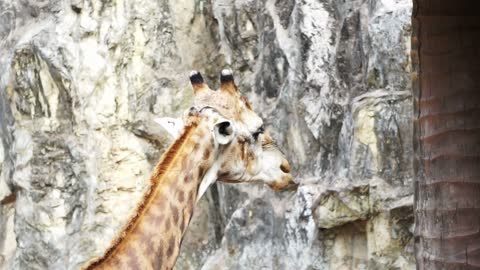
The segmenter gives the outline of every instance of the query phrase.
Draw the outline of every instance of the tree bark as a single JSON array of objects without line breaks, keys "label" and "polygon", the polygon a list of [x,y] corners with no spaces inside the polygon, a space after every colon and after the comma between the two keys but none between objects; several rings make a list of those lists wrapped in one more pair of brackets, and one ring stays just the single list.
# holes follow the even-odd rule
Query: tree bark
[{"label": "tree bark", "polygon": [[480,15],[480,2],[472,0],[414,0],[412,47],[414,105],[415,197],[415,250],[418,269],[480,269]]}]

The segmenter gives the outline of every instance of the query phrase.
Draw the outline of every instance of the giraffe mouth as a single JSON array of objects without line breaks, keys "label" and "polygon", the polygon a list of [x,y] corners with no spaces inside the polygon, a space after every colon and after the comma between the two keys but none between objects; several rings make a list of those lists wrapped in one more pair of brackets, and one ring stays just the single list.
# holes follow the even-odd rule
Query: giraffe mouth
[{"label": "giraffe mouth", "polygon": [[239,180],[227,179],[218,179],[218,181],[226,183],[238,183],[243,182]]},{"label": "giraffe mouth", "polygon": [[271,189],[277,192],[292,191],[296,191],[298,189],[299,185],[298,183],[291,183],[285,186],[268,185]]},{"label": "giraffe mouth", "polygon": [[298,183],[290,183],[290,184],[286,186],[286,187],[281,190],[284,191],[292,191],[292,190],[294,191],[298,189],[299,185]]}]

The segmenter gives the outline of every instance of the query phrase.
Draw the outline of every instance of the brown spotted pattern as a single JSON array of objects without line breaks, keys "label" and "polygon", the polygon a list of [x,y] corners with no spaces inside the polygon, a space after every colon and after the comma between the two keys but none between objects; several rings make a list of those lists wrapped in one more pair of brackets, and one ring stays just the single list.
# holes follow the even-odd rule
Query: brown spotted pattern
[{"label": "brown spotted pattern", "polygon": [[[145,198],[145,203],[138,214],[138,218],[133,218],[133,224],[129,225],[127,235],[117,241],[104,257],[90,263],[85,269],[172,269],[176,261],[180,247],[181,240],[191,218],[201,177],[213,162],[213,146],[210,133],[206,124],[199,122],[197,126],[191,130],[183,144],[174,149],[167,150],[152,176],[152,185],[151,192]],[[162,168],[162,162],[166,160],[166,156],[176,154],[168,168]],[[177,153],[167,153],[173,150]]]}]

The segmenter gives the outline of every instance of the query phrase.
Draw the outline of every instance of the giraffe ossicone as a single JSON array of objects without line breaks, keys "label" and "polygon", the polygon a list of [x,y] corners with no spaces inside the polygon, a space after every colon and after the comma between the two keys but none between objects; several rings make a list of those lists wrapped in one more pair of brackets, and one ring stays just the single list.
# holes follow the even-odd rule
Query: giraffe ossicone
[{"label": "giraffe ossicone", "polygon": [[190,79],[195,96],[193,106],[184,114],[183,119],[163,118],[155,120],[176,139],[161,157],[150,178],[150,186],[126,225],[103,255],[87,263],[85,269],[173,269],[180,249],[180,244],[193,213],[194,206],[211,184],[217,181],[236,183],[245,182],[261,182],[276,190],[285,190],[297,186],[290,172],[290,165],[269,134],[264,131],[263,120],[253,111],[252,107],[239,91],[234,81],[232,72],[223,70],[220,75],[221,86],[216,92],[210,89],[198,71],[191,72]]}]

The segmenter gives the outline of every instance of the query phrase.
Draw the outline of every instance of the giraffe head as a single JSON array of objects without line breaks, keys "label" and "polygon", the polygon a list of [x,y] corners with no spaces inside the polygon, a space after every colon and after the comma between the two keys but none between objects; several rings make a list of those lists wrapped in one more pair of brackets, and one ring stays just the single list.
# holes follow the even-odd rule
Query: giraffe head
[{"label": "giraffe head", "polygon": [[194,104],[184,116],[184,120],[166,119],[159,120],[160,124],[170,131],[173,136],[177,136],[183,127],[183,122],[188,120],[192,113],[205,119],[210,125],[216,153],[214,163],[212,167],[200,186],[200,194],[214,181],[233,182],[261,182],[276,190],[283,190],[293,188],[297,186],[293,181],[293,177],[290,173],[290,166],[284,155],[277,147],[271,136],[264,130],[263,121],[253,110],[251,106],[237,89],[231,70],[222,70],[220,77],[220,88],[216,91],[211,90],[207,85],[199,72],[192,71],[190,79],[195,95]]}]

